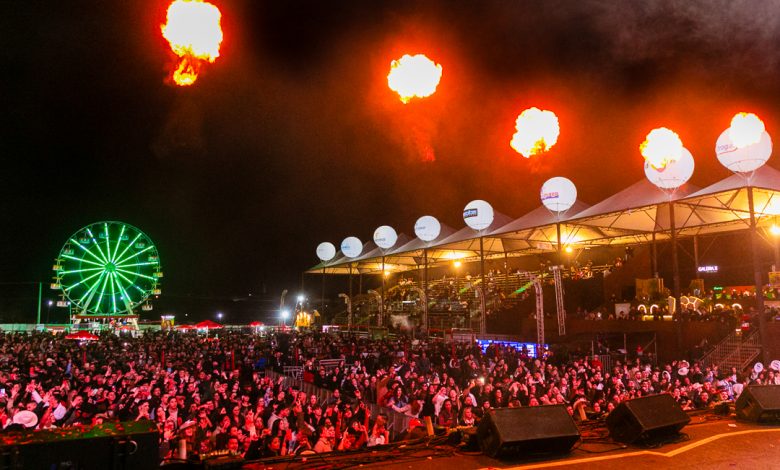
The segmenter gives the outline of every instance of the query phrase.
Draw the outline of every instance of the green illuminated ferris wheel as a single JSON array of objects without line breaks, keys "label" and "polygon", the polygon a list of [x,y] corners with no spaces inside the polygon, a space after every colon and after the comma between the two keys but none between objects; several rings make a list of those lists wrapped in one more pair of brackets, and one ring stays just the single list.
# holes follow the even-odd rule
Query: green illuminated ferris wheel
[{"label": "green illuminated ferris wheel", "polygon": [[158,252],[150,238],[134,226],[116,221],[96,222],[82,228],[67,239],[54,264],[55,278],[52,288],[61,290],[62,295],[70,301],[72,306],[83,314],[96,315],[130,315],[138,305],[145,310],[151,310],[151,304],[145,303],[149,298],[160,294],[160,279],[163,275]]}]

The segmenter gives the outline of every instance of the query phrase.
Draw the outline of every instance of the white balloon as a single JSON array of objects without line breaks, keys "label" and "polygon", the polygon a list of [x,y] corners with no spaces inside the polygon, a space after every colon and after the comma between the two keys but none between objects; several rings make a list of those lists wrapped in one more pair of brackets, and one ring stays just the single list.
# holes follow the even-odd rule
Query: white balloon
[{"label": "white balloon", "polygon": [[466,224],[471,228],[478,231],[488,228],[492,223],[494,219],[494,211],[492,207],[488,202],[481,200],[474,200],[466,205],[463,211],[463,217]]},{"label": "white balloon", "polygon": [[377,228],[374,233],[373,237],[374,243],[378,246],[383,249],[388,249],[394,246],[398,238],[397,232],[390,226],[385,225]]},{"label": "white balloon", "polygon": [[771,156],[772,150],[772,140],[768,133],[764,131],[759,142],[742,148],[737,148],[733,143],[731,139],[729,129],[726,129],[719,137],[716,144],[716,154],[718,159],[721,164],[730,170],[737,173],[749,173],[759,168],[765,164]]},{"label": "white balloon", "polygon": [[318,245],[316,251],[318,258],[322,261],[328,261],[334,258],[336,253],[336,249],[334,245],[329,242],[323,242]]},{"label": "white balloon", "polygon": [[651,166],[648,161],[645,161],[644,168],[646,176],[650,182],[662,189],[675,189],[681,186],[689,180],[693,174],[695,165],[693,157],[689,150],[683,147],[680,158],[676,161],[670,162],[662,170],[658,170]]},{"label": "white balloon", "polygon": [[344,239],[341,244],[341,250],[344,255],[350,258],[354,258],[360,255],[363,249],[363,245],[361,241],[356,237],[352,236]]},{"label": "white balloon", "polygon": [[576,187],[572,181],[564,177],[553,177],[545,182],[541,187],[540,196],[542,204],[551,211],[560,213],[566,211],[573,206],[577,198],[577,191]]},{"label": "white balloon", "polygon": [[415,223],[414,230],[417,237],[421,240],[428,242],[432,241],[439,237],[441,230],[441,226],[439,222],[435,217],[426,215],[419,218]]}]

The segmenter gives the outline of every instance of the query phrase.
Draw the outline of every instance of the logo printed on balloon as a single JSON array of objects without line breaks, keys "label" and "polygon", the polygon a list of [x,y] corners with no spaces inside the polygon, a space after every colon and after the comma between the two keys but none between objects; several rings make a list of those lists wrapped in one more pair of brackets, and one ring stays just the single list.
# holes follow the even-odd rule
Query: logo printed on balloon
[{"label": "logo printed on balloon", "polygon": [[362,242],[356,237],[347,237],[342,241],[341,246],[341,250],[344,255],[350,258],[354,258],[360,255],[362,251],[363,247]]},{"label": "logo printed on balloon", "polygon": [[441,230],[441,226],[439,222],[435,217],[426,215],[419,218],[416,222],[414,227],[415,235],[421,240],[428,242],[432,241],[439,237]]},{"label": "logo printed on balloon", "polygon": [[336,247],[331,243],[327,242],[323,242],[318,245],[316,251],[318,258],[322,261],[328,261],[334,258],[336,253]]},{"label": "logo printed on balloon", "polygon": [[386,226],[381,226],[376,229],[373,236],[374,243],[379,247],[383,249],[387,249],[391,248],[396,244],[398,237],[396,231],[392,227],[385,225]]},{"label": "logo printed on balloon", "polygon": [[719,137],[716,143],[716,155],[720,163],[728,169],[734,172],[741,173],[749,173],[756,170],[765,164],[772,154],[772,139],[766,131],[762,132],[758,142],[741,148],[735,145],[732,140],[730,134],[730,129],[726,129]]},{"label": "logo printed on balloon", "polygon": [[576,187],[572,181],[564,177],[553,177],[545,182],[542,186],[540,192],[540,198],[543,205],[551,211],[559,213],[565,212],[573,206],[577,198],[577,192]]},{"label": "logo printed on balloon", "polygon": [[494,212],[492,206],[484,200],[474,200],[467,204],[463,211],[463,218],[467,225],[474,230],[479,231],[486,229],[493,223],[494,217]]}]

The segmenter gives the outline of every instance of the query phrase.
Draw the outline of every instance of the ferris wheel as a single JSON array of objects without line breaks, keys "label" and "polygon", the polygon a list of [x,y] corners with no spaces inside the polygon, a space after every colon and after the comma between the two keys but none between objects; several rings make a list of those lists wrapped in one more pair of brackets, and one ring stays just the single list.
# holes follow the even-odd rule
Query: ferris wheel
[{"label": "ferris wheel", "polygon": [[143,310],[151,310],[151,305],[146,301],[152,296],[158,296],[161,292],[159,286],[163,275],[157,249],[148,236],[134,226],[119,221],[106,221],[94,223],[82,228],[69,237],[62,248],[53,267],[55,276],[52,288],[60,290],[64,298],[68,299],[73,307],[84,314],[99,315],[130,315],[141,304]]}]

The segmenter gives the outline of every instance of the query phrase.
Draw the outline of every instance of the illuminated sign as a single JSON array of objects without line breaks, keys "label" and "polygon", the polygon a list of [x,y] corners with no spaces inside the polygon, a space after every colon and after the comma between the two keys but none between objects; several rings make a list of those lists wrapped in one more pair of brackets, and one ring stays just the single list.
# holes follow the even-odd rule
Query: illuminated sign
[{"label": "illuminated sign", "polygon": [[698,268],[698,272],[703,273],[717,273],[718,271],[718,266],[716,265],[706,265],[704,266],[699,266]]},{"label": "illuminated sign", "polygon": [[[511,341],[487,340],[478,339],[477,342],[484,353],[489,345],[493,344],[497,344],[503,346],[509,346],[521,351],[525,348],[528,353],[530,357],[537,357],[537,345],[534,343],[527,343]],[[548,345],[545,345],[545,349],[549,347]]]}]

